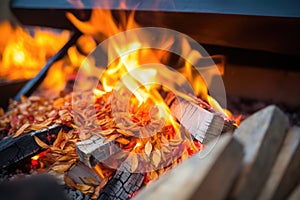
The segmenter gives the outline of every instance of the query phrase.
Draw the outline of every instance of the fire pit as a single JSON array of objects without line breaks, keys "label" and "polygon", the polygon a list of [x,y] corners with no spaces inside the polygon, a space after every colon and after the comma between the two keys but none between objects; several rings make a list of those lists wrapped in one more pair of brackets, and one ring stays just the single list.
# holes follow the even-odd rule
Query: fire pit
[{"label": "fire pit", "polygon": [[[153,7],[145,2],[135,6],[125,2],[92,4],[88,2],[65,2],[61,4],[42,2],[27,5],[23,0],[13,0],[11,4],[12,10],[22,23],[31,25],[48,26],[75,30],[70,39],[49,57],[35,77],[28,81],[11,102],[6,112],[1,114],[0,166],[3,170],[2,178],[11,181],[2,185],[9,188],[14,183],[9,176],[16,177],[20,169],[30,177],[37,173],[49,173],[65,186],[69,198],[92,199],[156,199],[160,198],[181,199],[194,199],[200,197],[214,199],[249,199],[296,198],[299,191],[299,178],[300,128],[290,126],[288,117],[276,106],[268,106],[250,117],[242,110],[235,111],[236,115],[226,109],[226,95],[221,75],[232,90],[228,93],[231,99],[246,96],[242,88],[235,89],[235,75],[226,77],[227,70],[234,74],[246,59],[248,55],[273,58],[280,54],[280,59],[294,58],[298,56],[297,46],[286,52],[287,48],[280,42],[275,45],[258,37],[249,37],[249,40],[258,39],[256,43],[244,43],[240,38],[232,43],[232,38],[225,34],[223,41],[211,31],[216,30],[208,20],[209,24],[201,22],[201,26],[207,27],[208,32],[196,29],[192,32],[189,23],[196,24],[195,19],[199,17],[218,19],[224,18],[225,23],[234,22],[232,26],[238,28],[241,21],[245,20],[254,28],[260,20],[273,24],[276,30],[283,23],[289,24],[288,29],[294,29],[294,22],[299,23],[299,19],[293,11],[274,17],[253,16],[250,9],[244,13],[228,13],[231,7],[226,7],[225,13],[205,13],[196,2],[186,2],[170,4],[156,5],[157,13],[153,12]],[[155,27],[145,27],[157,23],[164,27],[182,30],[199,41],[206,43],[205,47],[215,55],[211,56],[199,44],[188,36],[173,30]],[[41,83],[46,84],[48,80],[55,79],[54,84],[63,92],[41,88]],[[290,107],[297,108],[299,102],[291,97],[284,102]],[[45,12],[45,19],[28,17]],[[299,72],[294,72],[289,82],[295,82]],[[268,100],[266,95],[259,97],[254,95],[253,98]],[[174,20],[182,21],[182,26],[174,24]],[[276,32],[273,39],[282,36],[280,32]],[[291,64],[299,64],[298,59],[292,59]],[[284,83],[290,90],[296,86]],[[291,43],[292,34],[284,44]],[[298,120],[294,117],[292,125],[298,124]],[[235,15],[245,18],[239,22]],[[265,10],[262,5],[256,14]],[[281,102],[284,100],[280,97],[273,102]],[[150,20],[149,16],[155,16],[155,22]],[[268,34],[266,30],[256,34]],[[12,54],[12,58],[20,58],[16,54]],[[233,34],[244,35],[233,30]],[[237,12],[244,8],[237,6]],[[49,16],[58,20],[57,24]],[[295,93],[294,98],[298,99],[299,95]],[[163,21],[167,15],[170,20]],[[50,72],[58,66],[59,70]],[[250,72],[257,70],[249,67]],[[63,65],[69,65],[64,71]],[[7,198],[13,198],[9,192]],[[234,59],[239,54],[241,59]],[[56,83],[57,79],[64,84]],[[294,33],[300,32],[298,27]],[[228,64],[225,68],[226,56]],[[248,64],[256,63],[256,59]]]}]

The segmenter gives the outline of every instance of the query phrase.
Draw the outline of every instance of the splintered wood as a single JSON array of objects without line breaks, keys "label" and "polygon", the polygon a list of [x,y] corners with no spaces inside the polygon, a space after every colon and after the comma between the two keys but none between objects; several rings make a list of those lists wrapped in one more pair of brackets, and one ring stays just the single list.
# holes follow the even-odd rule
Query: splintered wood
[{"label": "splintered wood", "polygon": [[179,97],[175,98],[170,106],[171,111],[174,116],[179,120],[181,124],[187,128],[192,135],[199,141],[203,143],[206,143],[211,140],[219,136],[221,133],[233,131],[235,128],[234,124],[228,122],[222,117],[218,114],[209,111],[192,102]]}]

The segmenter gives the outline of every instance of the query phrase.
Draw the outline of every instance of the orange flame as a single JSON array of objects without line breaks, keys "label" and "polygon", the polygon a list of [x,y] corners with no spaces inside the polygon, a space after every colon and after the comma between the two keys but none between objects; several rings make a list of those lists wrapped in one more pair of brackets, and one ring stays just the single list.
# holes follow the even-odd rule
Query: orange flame
[{"label": "orange flame", "polygon": [[[24,29],[20,27],[13,27],[7,22],[0,23],[1,38],[5,38],[5,40],[0,39],[0,53],[3,57],[0,61],[0,78],[3,78],[11,80],[22,79],[29,79],[35,76],[45,64],[47,60],[55,54],[67,41],[69,37],[69,31],[65,31],[55,32],[51,30],[42,30],[35,27],[33,36]],[[50,88],[54,91],[60,90],[64,87],[68,73],[73,70],[73,66],[67,64],[67,58],[63,62],[58,64],[56,63],[53,65],[48,74],[49,75],[43,83],[43,87]],[[68,57],[73,60],[78,55],[72,55]]]}]

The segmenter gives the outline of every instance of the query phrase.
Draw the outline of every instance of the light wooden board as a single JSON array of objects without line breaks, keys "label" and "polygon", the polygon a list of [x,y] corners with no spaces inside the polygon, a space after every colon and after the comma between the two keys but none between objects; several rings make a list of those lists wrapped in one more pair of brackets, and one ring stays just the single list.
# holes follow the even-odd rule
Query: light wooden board
[{"label": "light wooden board", "polygon": [[[149,185],[140,191],[133,199],[136,200],[149,200],[158,199],[171,200],[194,199],[224,199],[226,196],[239,170],[243,155],[243,147],[238,141],[229,134],[226,134],[221,136],[217,142],[213,141],[207,145],[207,148],[197,154],[196,154]],[[205,152],[211,150],[211,152]],[[207,156],[202,157],[203,155]]]},{"label": "light wooden board", "polygon": [[243,168],[235,186],[231,194],[231,198],[238,199],[248,200],[257,198],[269,175],[285,136],[289,124],[288,119],[280,109],[275,106],[271,105],[259,111],[241,123],[240,127],[234,132],[234,137],[240,141],[244,145],[245,151],[245,155],[243,161]]},{"label": "light wooden board", "polygon": [[280,199],[286,199],[288,195],[292,190],[297,183],[300,178],[300,128],[292,127],[294,128],[290,128],[285,139],[282,147],[278,155],[276,162],[273,167],[270,175],[265,186],[264,187],[259,197],[259,200]]}]

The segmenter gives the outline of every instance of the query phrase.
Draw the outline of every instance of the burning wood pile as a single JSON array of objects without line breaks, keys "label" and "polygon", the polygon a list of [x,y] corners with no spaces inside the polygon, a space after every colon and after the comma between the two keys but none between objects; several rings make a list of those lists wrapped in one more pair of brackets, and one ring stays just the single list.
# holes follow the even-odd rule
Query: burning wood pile
[{"label": "burning wood pile", "polygon": [[[188,61],[177,60],[178,69],[195,91],[194,95],[179,89],[185,88],[184,81],[162,65],[157,68],[153,63],[161,63],[172,60],[172,55],[163,49],[137,49],[143,44],[139,39],[141,35],[130,37],[130,31],[123,35],[122,31],[133,30],[139,27],[134,20],[134,14],[127,15],[120,13],[121,23],[117,25],[110,11],[94,10],[90,20],[86,22],[79,21],[74,15],[68,13],[67,17],[81,32],[99,41],[104,37],[113,37],[113,42],[107,44],[104,49],[108,50],[107,57],[113,61],[99,69],[99,49],[94,50],[83,63],[78,72],[73,91],[46,98],[39,96],[22,97],[20,101],[11,102],[7,112],[2,111],[0,121],[1,140],[0,145],[0,164],[2,168],[8,167],[27,157],[31,157],[32,167],[39,170],[63,175],[64,182],[70,187],[78,190],[94,199],[158,199],[162,198],[177,199],[194,199],[200,197],[214,199],[223,199],[227,198],[242,199],[286,197],[297,184],[299,175],[294,169],[300,166],[299,159],[295,159],[299,153],[299,129],[291,128],[287,134],[288,121],[282,112],[274,106],[262,110],[245,121],[236,129],[238,122],[209,94],[207,85],[209,80],[197,75],[193,69],[193,61],[211,59],[203,56],[198,52],[194,51],[187,40],[180,41],[182,47],[181,52],[188,57]],[[164,39],[163,47],[171,47],[175,41],[168,39],[169,35],[158,35]],[[118,32],[122,39],[114,37]],[[168,83],[167,87],[160,82]],[[108,26],[98,26],[105,23]]]}]

